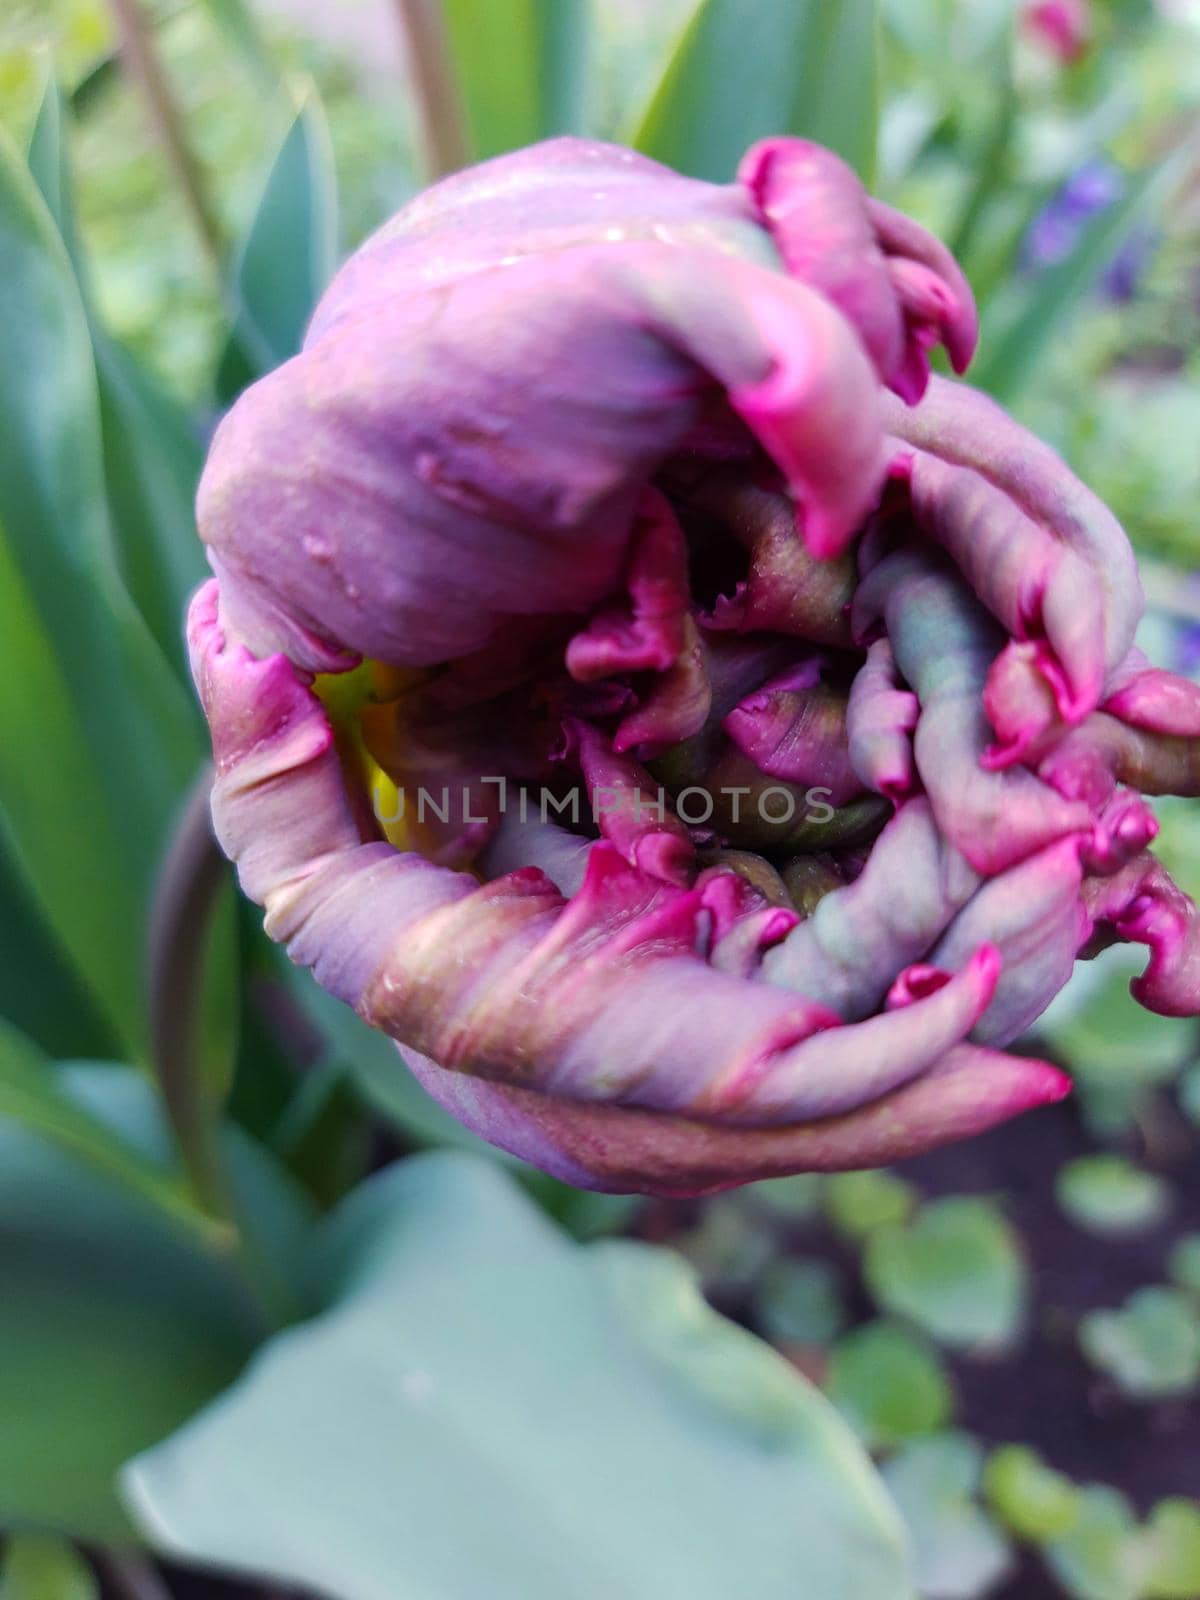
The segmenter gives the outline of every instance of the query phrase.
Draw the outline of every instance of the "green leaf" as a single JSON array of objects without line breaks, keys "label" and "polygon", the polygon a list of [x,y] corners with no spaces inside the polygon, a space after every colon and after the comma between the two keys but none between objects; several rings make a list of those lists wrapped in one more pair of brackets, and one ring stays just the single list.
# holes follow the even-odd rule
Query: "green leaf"
[{"label": "green leaf", "polygon": [[251,9],[243,0],[203,0],[204,6],[213,22],[256,80],[261,90],[270,95],[281,87],[279,75],[270,51]]},{"label": "green leaf", "polygon": [[1200,1311],[1184,1291],[1163,1287],[1148,1287],[1135,1292],[1120,1309],[1091,1312],[1083,1318],[1079,1330],[1080,1346],[1091,1364],[1110,1375],[1123,1391],[1135,1398],[1151,1399],[1190,1391],[1200,1378]]},{"label": "green leaf", "polygon": [[1170,1206],[1170,1190],[1161,1178],[1138,1169],[1125,1159],[1114,1154],[1098,1154],[1075,1159],[1060,1170],[1055,1183],[1056,1198],[1063,1211],[1081,1227],[1101,1235],[1117,1235],[1142,1231],[1162,1220]]},{"label": "green leaf", "polygon": [[1186,1600],[1200,1593],[1200,1508],[1194,1500],[1179,1497],[1165,1500],[1155,1506],[1144,1534],[1147,1568],[1142,1594],[1144,1600]]},{"label": "green leaf", "polygon": [[5,909],[0,921],[0,1016],[16,1026],[52,1056],[109,1056],[115,1052],[115,1038],[74,970],[67,955],[50,930],[28,885],[20,874],[6,838],[0,828],[0,903]]},{"label": "green leaf", "polygon": [[[131,1530],[114,1491],[115,1472],[128,1457],[163,1437],[229,1383],[253,1348],[260,1325],[226,1253],[200,1245],[128,1189],[39,1134],[10,1122],[0,1122],[0,1279],[4,1284],[0,1319],[0,1525],[35,1525],[99,1543],[126,1540]],[[151,1089],[135,1073],[110,1067],[87,1067],[59,1074],[60,1087],[96,1118],[102,1110],[111,1127],[147,1161],[159,1160],[167,1144]]]},{"label": "green leaf", "polygon": [[722,182],[730,180],[744,151],[756,140],[774,134],[794,134],[825,144],[844,157],[869,184],[874,169],[878,104],[877,19],[873,0],[701,0],[682,32],[671,58],[630,140],[637,148],[690,175]]},{"label": "green leaf", "polygon": [[28,1039],[0,1021],[0,1119],[10,1119],[57,1144],[77,1160],[110,1178],[190,1231],[212,1240],[213,1224],[195,1209],[180,1178],[149,1160],[86,1111],[64,1091],[51,1064]]},{"label": "green leaf", "polygon": [[971,1498],[978,1486],[983,1453],[979,1443],[964,1433],[946,1433],[906,1444],[884,1467],[884,1480],[908,1527],[913,1544],[916,1583],[923,1600],[974,1600],[991,1592],[1012,1566],[1012,1554],[1006,1540],[983,1510]]},{"label": "green leaf", "polygon": [[1008,1445],[994,1450],[988,1460],[984,1475],[984,1487],[990,1505],[1000,1519],[1018,1538],[1038,1543],[1060,1537],[1071,1527],[1079,1513],[1079,1493],[1068,1478],[1047,1466],[1036,1452],[1026,1446]]},{"label": "green leaf", "polygon": [[274,1339],[233,1389],[167,1442],[129,1464],[123,1484],[136,1520],[161,1550],[319,1589],[337,1600],[450,1594],[533,1600],[665,1597],[795,1596],[798,1585],[825,1600],[910,1600],[904,1552],[894,1515],[868,1462],[827,1404],[766,1346],[712,1313],[677,1258],[630,1242],[580,1247],[562,1237],[494,1164],[439,1153],[415,1158],[366,1183],[325,1224],[316,1263],[330,1304],[323,1315]]},{"label": "green leaf", "polygon": [[71,957],[107,1019],[132,1054],[144,1052],[140,965],[143,911],[147,889],[176,797],[200,753],[193,708],[120,581],[105,500],[95,374],[83,303],[65,251],[41,196],[7,140],[0,135],[0,636],[20,670],[5,674],[0,689],[0,811],[23,876],[37,895],[48,924]]},{"label": "green leaf", "polygon": [[94,306],[76,226],[65,140],[66,114],[56,80],[48,74],[29,152],[29,170],[40,190],[72,262],[89,325],[97,371],[104,470],[118,563],[127,587],[163,651],[186,681],[181,618],[186,597],[208,571],[194,523],[193,502],[203,460],[199,429],[151,375],[107,333]]},{"label": "green leaf", "polygon": [[1005,296],[1006,303],[995,302],[984,319],[979,355],[971,368],[971,382],[1008,403],[1028,385],[1051,350],[1062,325],[1076,312],[1137,221],[1160,202],[1184,170],[1184,157],[1191,159],[1189,150],[1180,150],[1149,175],[1131,174],[1126,193],[1087,224],[1073,250],[1061,261],[1039,273],[1021,296]]},{"label": "green leaf", "polygon": [[824,1180],[820,1174],[802,1173],[788,1177],[762,1180],[741,1190],[744,1198],[754,1207],[783,1222],[800,1222],[815,1216],[819,1210]]},{"label": "green leaf", "polygon": [[836,1345],[830,1364],[827,1389],[830,1397],[871,1448],[884,1448],[942,1428],[951,1416],[954,1401],[949,1381],[935,1352],[925,1342],[897,1325],[878,1320],[854,1331]]},{"label": "green leaf", "polygon": [[555,134],[584,131],[590,26],[589,0],[490,0],[483,6],[475,0],[443,0],[449,43],[462,96],[472,156],[479,160],[529,144]]},{"label": "green leaf", "polygon": [[298,352],[315,303],[332,275],[337,249],[337,191],[328,128],[317,92],[309,86],[302,91],[296,112],[270,167],[251,222],[236,253],[230,286],[237,309],[233,335],[262,371],[268,371]]},{"label": "green leaf", "polygon": [[1192,1233],[1178,1240],[1173,1247],[1169,1259],[1169,1271],[1172,1278],[1178,1285],[1195,1296],[1200,1298],[1200,1233]]},{"label": "green leaf", "polygon": [[70,1545],[59,1539],[29,1534],[10,1537],[6,1546],[0,1588],[0,1600],[100,1600],[100,1591],[95,1576],[87,1564]]},{"label": "green leaf", "polygon": [[754,1306],[757,1323],[774,1343],[824,1345],[830,1343],[841,1330],[846,1317],[842,1299],[840,1276],[834,1267],[824,1261],[807,1261],[781,1257],[771,1263],[761,1277],[754,1292]]},{"label": "green leaf", "polygon": [[833,1226],[851,1239],[863,1239],[878,1227],[906,1222],[917,1204],[918,1196],[913,1186],[884,1169],[836,1174],[827,1179],[824,1191],[826,1213]]},{"label": "green leaf", "polygon": [[1095,1484],[1080,1491],[1079,1515],[1066,1533],[1047,1547],[1046,1560],[1072,1600],[1139,1600],[1144,1563],[1136,1520],[1128,1501],[1117,1490]]},{"label": "green leaf", "polygon": [[995,1207],[985,1200],[957,1196],[925,1206],[910,1225],[882,1227],[869,1237],[864,1256],[864,1277],[881,1308],[905,1316],[940,1341],[953,1347],[1000,1346],[1013,1341],[1022,1320],[1027,1274],[1013,1232]]}]

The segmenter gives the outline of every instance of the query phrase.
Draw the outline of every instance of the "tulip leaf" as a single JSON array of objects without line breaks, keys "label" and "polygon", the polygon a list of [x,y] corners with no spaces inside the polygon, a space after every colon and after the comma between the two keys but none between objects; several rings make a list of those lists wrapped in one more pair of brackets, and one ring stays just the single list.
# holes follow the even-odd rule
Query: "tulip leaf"
[{"label": "tulip leaf", "polygon": [[867,1283],[880,1305],[890,1312],[905,1316],[937,1340],[954,1347],[1001,1346],[1010,1343],[1019,1329],[1024,1307],[1027,1274],[1012,1231],[996,1208],[985,1200],[962,1196],[927,1204],[909,1225],[885,1226],[870,1234],[863,1263]]},{"label": "tulip leaf", "polygon": [[143,915],[148,886],[177,795],[199,755],[195,711],[121,582],[105,497],[95,368],[84,305],[64,247],[41,195],[7,139],[0,137],[0,635],[19,670],[7,673],[0,691],[0,810],[12,850],[58,941],[71,955],[92,994],[128,1050],[144,1052],[140,967]]},{"label": "tulip leaf", "polygon": [[53,1066],[29,1040],[5,1023],[0,1023],[0,1118],[16,1122],[62,1147],[81,1163],[105,1175],[186,1228],[211,1236],[211,1223],[195,1209],[180,1178],[145,1156],[89,1113],[65,1092]]},{"label": "tulip leaf", "polygon": [[91,333],[99,394],[104,472],[119,566],[126,585],[163,652],[186,678],[181,620],[185,599],[207,571],[194,523],[193,504],[203,458],[198,429],[152,375],[109,335],[96,312],[76,226],[65,140],[67,114],[55,79],[48,75],[29,148],[29,167],[71,259]]},{"label": "tulip leaf", "polygon": [[[65,1146],[11,1120],[0,1119],[0,1279],[4,1284],[0,1313],[0,1524],[31,1525],[98,1542],[126,1541],[132,1531],[114,1490],[115,1473],[127,1458],[163,1437],[230,1382],[253,1348],[260,1328],[227,1254],[180,1230],[176,1222]],[[151,1089],[135,1073],[106,1065],[57,1070],[57,1086],[149,1161],[159,1160],[166,1146]]]},{"label": "tulip leaf", "polygon": [[237,311],[233,337],[260,372],[270,370],[299,351],[310,315],[334,268],[337,248],[337,190],[327,121],[314,87],[302,88],[293,118],[271,164],[250,223],[235,254],[231,288]]},{"label": "tulip leaf", "polygon": [[690,175],[722,182],[730,180],[745,149],[756,140],[773,134],[793,134],[820,142],[843,156],[869,185],[874,170],[878,105],[877,17],[874,0],[702,0],[684,26],[671,58],[631,137],[635,147]]},{"label": "tulip leaf", "polygon": [[251,7],[242,0],[204,0],[204,6],[214,25],[222,34],[256,80],[260,89],[269,94],[280,87],[279,75],[267,44]]},{"label": "tulip leaf", "polygon": [[94,1574],[80,1555],[66,1541],[42,1535],[18,1534],[7,1541],[0,1584],[0,1600],[100,1600],[100,1589]]},{"label": "tulip leaf", "polygon": [[582,131],[589,42],[589,6],[586,0],[489,0],[486,6],[474,0],[443,0],[449,44],[461,92],[472,158],[482,159],[562,133]]},{"label": "tulip leaf", "polygon": [[724,1600],[731,1593],[792,1597],[800,1590],[831,1600],[910,1600],[902,1535],[873,1470],[829,1405],[765,1345],[711,1312],[679,1259],[630,1242],[580,1246],[562,1236],[494,1164],[441,1152],[413,1158],[364,1184],[323,1224],[314,1265],[329,1301],[324,1314],[273,1339],[239,1383],[164,1444],[133,1460],[122,1478],[131,1514],[160,1551],[313,1588],[337,1600],[485,1594],[498,1600],[609,1600],[610,1596]]}]

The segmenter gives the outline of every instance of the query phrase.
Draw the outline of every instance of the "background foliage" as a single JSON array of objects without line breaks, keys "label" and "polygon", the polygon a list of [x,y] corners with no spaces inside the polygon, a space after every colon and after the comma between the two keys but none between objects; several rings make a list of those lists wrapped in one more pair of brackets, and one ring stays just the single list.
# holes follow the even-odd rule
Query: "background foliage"
[{"label": "background foliage", "polygon": [[[1071,60],[1010,0],[348,0],[330,9],[294,0],[10,0],[0,21],[0,895],[0,1480],[4,1600],[226,1593],[208,1567],[347,1597],[771,1596],[1179,1600],[1200,1594],[1200,1196],[1197,1032],[1132,1007],[1119,952],[1083,971],[1044,1021],[1037,1041],[1076,1073],[1074,1102],[904,1170],[762,1184],[700,1205],[581,1195],[485,1150],[423,1098],[390,1045],[281,963],[227,883],[198,874],[176,829],[202,768],[203,740],[184,673],[178,617],[203,566],[190,503],[212,421],[246,383],[292,353],[333,263],[437,170],[565,130],[623,139],[694,174],[725,180],[750,139],[786,129],[824,140],[954,246],[978,291],[985,333],[973,375],[1054,442],[1123,518],[1147,570],[1146,649],[1184,671],[1200,665],[1200,280],[1197,275],[1200,15],[1186,0],[1096,2]],[[1184,884],[1200,889],[1197,807],[1163,802],[1164,850]]]}]

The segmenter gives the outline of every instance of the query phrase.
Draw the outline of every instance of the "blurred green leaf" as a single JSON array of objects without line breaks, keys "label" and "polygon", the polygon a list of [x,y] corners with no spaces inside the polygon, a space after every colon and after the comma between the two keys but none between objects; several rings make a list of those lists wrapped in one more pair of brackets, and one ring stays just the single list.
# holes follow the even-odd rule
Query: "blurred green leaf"
[{"label": "blurred green leaf", "polygon": [[0,1022],[0,1119],[10,1119],[54,1142],[79,1161],[108,1177],[191,1232],[213,1239],[213,1224],[195,1209],[180,1179],[144,1156],[80,1107],[62,1088],[52,1065],[25,1036]]},{"label": "blurred green leaf", "polygon": [[1180,1104],[1185,1114],[1193,1124],[1200,1127],[1200,1064],[1194,1064],[1185,1071],[1180,1080],[1179,1089]]},{"label": "blurred green leaf", "polygon": [[806,1220],[816,1215],[820,1208],[823,1180],[822,1175],[801,1173],[789,1177],[762,1180],[745,1188],[742,1192],[746,1200],[753,1206],[785,1222],[797,1222]]},{"label": "blurred green leaf", "polygon": [[1020,295],[1012,294],[992,302],[984,319],[979,354],[971,368],[971,382],[1009,404],[1031,380],[1052,349],[1061,327],[1075,312],[1129,234],[1134,224],[1164,198],[1194,156],[1184,149],[1149,174],[1131,174],[1125,194],[1091,220],[1082,231],[1078,242],[1065,258],[1037,274]]},{"label": "blurred green leaf", "polygon": [[1079,1493],[1068,1478],[1048,1467],[1034,1450],[1021,1445],[1007,1445],[994,1450],[988,1460],[984,1474],[984,1488],[990,1505],[1000,1519],[1019,1539],[1040,1543],[1062,1536],[1072,1525],[1079,1513]]},{"label": "blurred green leaf", "polygon": [[269,95],[280,87],[279,74],[252,8],[243,0],[202,0],[213,22],[256,80],[261,90]]},{"label": "blurred green leaf", "polygon": [[983,1449],[968,1434],[946,1433],[908,1443],[884,1466],[884,1480],[903,1517],[913,1543],[916,1583],[923,1600],[973,1600],[992,1591],[1012,1565],[1012,1554],[1004,1537],[972,1497],[978,1487]]},{"label": "blurred green leaf", "polygon": [[971,1197],[954,1197],[926,1205],[909,1225],[881,1227],[869,1236],[864,1257],[864,1275],[875,1298],[884,1309],[904,1315],[938,1340],[955,1347],[992,1346],[1008,1344],[1019,1330],[1024,1304],[1027,1274],[1013,1232],[994,1204]]},{"label": "blurred green leaf", "polygon": [[230,286],[238,310],[232,335],[262,372],[270,370],[299,351],[310,315],[334,268],[337,248],[337,189],[327,123],[316,90],[308,86],[301,93],[294,117],[271,164],[251,222],[237,250]]},{"label": "blurred green leaf", "polygon": [[1109,1375],[1131,1397],[1146,1399],[1188,1392],[1200,1378],[1200,1310],[1183,1291],[1164,1287],[1149,1287],[1136,1291],[1120,1309],[1095,1311],[1085,1315],[1079,1327],[1079,1341],[1084,1354],[1092,1364]]},{"label": "blurred green leaf", "polygon": [[94,999],[83,986],[66,953],[48,927],[29,884],[21,877],[8,842],[0,829],[0,903],[5,909],[0,921],[0,1016],[18,1027],[51,1056],[110,1056],[116,1049],[115,1035],[102,1018]]},{"label": "blurred green leaf", "polygon": [[22,873],[37,894],[46,918],[128,1050],[140,1057],[144,1048],[140,966],[145,891],[178,793],[199,754],[194,710],[120,582],[105,501],[95,374],[83,304],[64,249],[38,191],[8,142],[0,135],[0,634],[21,671],[5,674],[0,693],[0,805]]},{"label": "blurred green leaf", "polygon": [[1116,1490],[1097,1484],[1080,1490],[1079,1514],[1069,1529],[1046,1548],[1046,1559],[1071,1600],[1139,1600],[1144,1563],[1136,1520],[1127,1499]]},{"label": "blurred green leaf", "polygon": [[445,1154],[413,1158],[366,1184],[325,1225],[318,1261],[331,1306],[322,1316],[275,1339],[233,1390],[161,1447],[131,1462],[123,1481],[135,1517],[160,1549],[318,1588],[339,1600],[440,1593],[528,1600],[622,1596],[794,1596],[798,1577],[823,1600],[909,1600],[911,1589],[895,1517],[869,1464],[826,1403],[764,1345],[710,1312],[681,1263],[648,1247],[625,1243],[580,1247],[563,1238],[493,1164]]},{"label": "blurred green leaf", "polygon": [[[259,1323],[226,1255],[200,1246],[136,1196],[54,1143],[12,1122],[0,1122],[0,1278],[4,1284],[0,1319],[0,1524],[33,1525],[100,1542],[125,1540],[131,1532],[114,1490],[115,1473],[128,1457],[166,1435],[231,1380],[253,1347]],[[146,1141],[144,1128],[158,1116],[153,1093],[135,1074],[110,1067],[90,1067],[59,1074],[60,1089],[73,1096],[90,1085],[100,1092],[79,1099],[94,1118],[102,1108],[113,1130],[151,1162],[167,1147],[165,1133]]]},{"label": "blurred green leaf", "polygon": [[194,523],[193,502],[204,456],[198,430],[156,379],[110,336],[96,313],[77,231],[65,139],[67,117],[55,78],[48,75],[29,150],[30,168],[70,257],[91,334],[98,386],[104,474],[120,573],[163,653],[186,681],[182,620],[185,599],[208,571]]},{"label": "blurred green leaf", "polygon": [[590,6],[587,0],[486,0],[442,0],[455,69],[462,95],[473,159],[482,159],[532,143],[552,135],[584,131],[590,37]]},{"label": "blurred green leaf", "polygon": [[630,140],[636,148],[691,176],[723,182],[731,180],[742,155],[754,141],[775,134],[794,134],[823,143],[844,157],[869,184],[874,170],[878,105],[877,18],[873,0],[701,0],[684,27],[671,58]]},{"label": "blurred green leaf", "polygon": [[829,1344],[840,1332],[845,1320],[845,1310],[842,1299],[840,1276],[834,1267],[823,1261],[807,1261],[781,1257],[772,1262],[761,1276],[754,1293],[754,1307],[758,1324],[773,1343]]},{"label": "blurred green leaf", "polygon": [[906,1222],[919,1200],[914,1187],[885,1169],[834,1174],[825,1181],[824,1196],[826,1213],[833,1226],[851,1239],[863,1239],[876,1228]]},{"label": "blurred green leaf", "polygon": [[1173,1247],[1169,1259],[1169,1274],[1177,1284],[1194,1295],[1200,1298],[1200,1233],[1193,1233],[1178,1240]]},{"label": "blurred green leaf", "polygon": [[871,1448],[884,1448],[941,1428],[949,1421],[954,1403],[949,1381],[936,1354],[925,1342],[897,1325],[879,1320],[856,1330],[837,1343],[830,1364],[826,1392]]},{"label": "blurred green leaf", "polygon": [[1193,1500],[1180,1497],[1164,1500],[1155,1506],[1145,1531],[1146,1575],[1142,1592],[1143,1600],[1190,1600],[1200,1593],[1200,1506]]},{"label": "blurred green leaf", "polygon": [[1145,1230],[1164,1218],[1170,1206],[1170,1190],[1161,1178],[1138,1169],[1124,1158],[1114,1154],[1102,1153],[1073,1160],[1061,1169],[1055,1180],[1055,1193],[1060,1207],[1079,1226],[1101,1235],[1115,1235]]},{"label": "blurred green leaf", "polygon": [[95,1576],[85,1561],[69,1544],[59,1539],[31,1534],[22,1534],[10,1537],[5,1548],[3,1573],[0,1577],[0,1600],[99,1600],[100,1592]]}]

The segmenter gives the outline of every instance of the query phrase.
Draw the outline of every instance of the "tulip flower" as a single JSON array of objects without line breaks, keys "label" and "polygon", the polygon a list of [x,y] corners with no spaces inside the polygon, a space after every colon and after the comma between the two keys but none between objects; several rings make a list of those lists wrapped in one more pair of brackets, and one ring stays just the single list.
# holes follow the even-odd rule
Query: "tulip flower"
[{"label": "tulip flower", "polygon": [[1174,1014],[1200,1010],[1200,937],[1195,909],[1148,853],[1156,826],[1144,794],[1200,792],[1200,689],[1146,665],[1132,643],[1142,601],[1131,551],[1116,521],[1053,454],[980,394],[928,372],[934,342],[962,369],[975,345],[975,308],[955,262],[925,230],[871,199],[837,157],[800,139],[772,139],[751,149],[730,186],[691,181],[624,149],[560,139],[459,173],[416,199],[350,259],[318,307],[302,353],[247,391],[218,429],[200,490],[199,521],[215,574],[190,607],[189,648],[216,755],[214,828],[273,937],[327,989],[392,1038],[427,1091],[483,1137],[582,1187],[693,1194],[780,1173],[877,1165],[967,1136],[1067,1092],[1058,1069],[1004,1048],[1042,1012],[1076,961],[1110,939],[1150,946],[1142,1003]]}]

